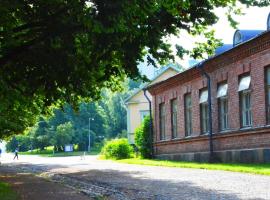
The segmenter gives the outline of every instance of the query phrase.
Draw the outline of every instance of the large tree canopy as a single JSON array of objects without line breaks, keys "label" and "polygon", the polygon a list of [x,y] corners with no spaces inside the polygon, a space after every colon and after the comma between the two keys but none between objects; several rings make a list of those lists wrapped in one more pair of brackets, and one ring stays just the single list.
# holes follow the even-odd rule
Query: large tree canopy
[{"label": "large tree canopy", "polygon": [[168,0],[98,0],[1,0],[0,5],[0,136],[20,132],[35,121],[35,116],[54,102],[64,101],[74,103],[83,98],[95,99],[99,96],[101,87],[106,87],[116,90],[120,81],[127,75],[132,78],[140,77],[136,66],[142,59],[144,55],[149,54],[157,61],[162,62],[173,58],[169,45],[164,42],[164,37],[172,34],[176,36],[181,29],[194,34],[203,32],[209,26],[217,22],[217,17],[214,12],[215,7],[230,7],[231,12],[237,11],[236,3],[240,2],[247,5],[256,6],[266,6],[270,4],[268,0]]}]

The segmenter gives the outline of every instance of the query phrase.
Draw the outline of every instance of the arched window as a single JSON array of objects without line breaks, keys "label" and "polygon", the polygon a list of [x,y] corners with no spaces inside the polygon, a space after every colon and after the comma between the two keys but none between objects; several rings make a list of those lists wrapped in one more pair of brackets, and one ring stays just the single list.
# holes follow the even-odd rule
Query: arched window
[{"label": "arched window", "polygon": [[242,41],[242,36],[239,30],[235,32],[234,37],[234,41],[233,42],[234,46],[235,46],[241,43]]}]

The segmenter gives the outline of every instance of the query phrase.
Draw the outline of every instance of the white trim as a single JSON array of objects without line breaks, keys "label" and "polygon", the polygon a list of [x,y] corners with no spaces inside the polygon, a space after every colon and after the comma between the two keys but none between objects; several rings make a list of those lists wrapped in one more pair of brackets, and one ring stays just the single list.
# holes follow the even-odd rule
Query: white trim
[{"label": "white trim", "polygon": [[204,89],[206,90],[202,90],[200,93],[200,99],[199,103],[201,104],[202,103],[206,103],[208,99],[208,90]]},{"label": "white trim", "polygon": [[225,83],[218,86],[217,94],[217,98],[218,98],[222,97],[227,96],[228,90],[228,85],[229,84]]},{"label": "white trim", "polygon": [[251,79],[250,75],[242,77],[241,78],[239,83],[238,92],[249,89],[250,87]]}]

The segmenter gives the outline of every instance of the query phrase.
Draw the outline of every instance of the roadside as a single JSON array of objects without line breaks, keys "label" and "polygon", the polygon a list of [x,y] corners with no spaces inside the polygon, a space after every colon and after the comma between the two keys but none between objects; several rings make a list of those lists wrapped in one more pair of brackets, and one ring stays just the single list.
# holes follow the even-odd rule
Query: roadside
[{"label": "roadside", "polygon": [[230,200],[255,199],[266,200],[270,200],[269,182],[270,184],[270,176],[266,176],[233,172],[214,170],[169,167],[165,167],[138,165],[133,165],[109,161],[111,160],[98,160],[96,156],[87,156],[83,161],[79,156],[67,157],[53,157],[53,158],[34,156],[24,156],[22,155],[18,161],[14,161],[8,157],[3,161],[4,165],[26,173],[30,172],[50,178],[52,181],[59,182],[64,185],[86,194],[95,199],[118,200],[132,200],[136,199],[151,200],[207,200],[211,199]]},{"label": "roadside", "polygon": [[[71,188],[65,186],[45,179],[40,177],[35,176],[29,173],[22,173],[15,169],[16,168],[12,168],[5,166],[0,166],[0,182],[8,183],[12,187],[10,188],[18,194],[14,194],[9,198],[5,198],[8,200],[38,200],[59,200],[63,199],[68,200],[88,200],[93,199]],[[8,191],[9,193],[12,191]],[[18,196],[18,198],[15,197]]]},{"label": "roadside", "polygon": [[232,163],[210,163],[212,164],[206,163],[186,162],[182,161],[178,161],[156,160],[144,159],[134,158],[129,158],[131,159],[113,160],[120,163],[133,164],[143,165],[154,166],[173,167],[178,168],[189,168],[198,169],[217,170],[221,170],[226,171],[237,172],[255,174],[266,175],[270,176],[270,163],[264,164],[254,164]]},{"label": "roadside", "polygon": [[31,151],[21,152],[18,153],[21,155],[37,155],[47,157],[60,157],[77,156],[82,156],[93,155],[97,155],[99,154],[101,150],[101,146],[97,147],[93,147],[90,152],[86,151],[81,151],[63,152],[57,152],[52,149],[55,149],[51,146],[47,147],[43,150],[35,149]]}]

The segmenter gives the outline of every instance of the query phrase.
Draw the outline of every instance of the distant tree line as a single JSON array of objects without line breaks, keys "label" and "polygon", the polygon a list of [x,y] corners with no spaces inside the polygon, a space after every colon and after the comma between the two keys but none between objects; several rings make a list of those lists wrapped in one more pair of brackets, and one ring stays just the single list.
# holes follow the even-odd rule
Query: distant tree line
[{"label": "distant tree line", "polygon": [[132,91],[132,89],[139,87],[140,82],[132,81],[130,80],[123,83],[124,91],[114,93],[106,89],[102,90],[102,98],[100,101],[92,102],[81,102],[76,110],[68,103],[63,106],[63,108],[57,108],[53,109],[53,114],[49,116],[41,116],[35,126],[28,128],[23,135],[17,135],[12,137],[7,144],[7,151],[14,151],[15,147],[19,147],[20,151],[27,151],[33,149],[37,149],[44,150],[45,147],[50,146],[54,146],[54,151],[64,151],[64,144],[73,144],[77,146],[80,151],[87,150],[88,145],[89,125],[90,120],[91,146],[101,142],[105,139],[126,137],[126,109],[124,104],[124,100]]}]

